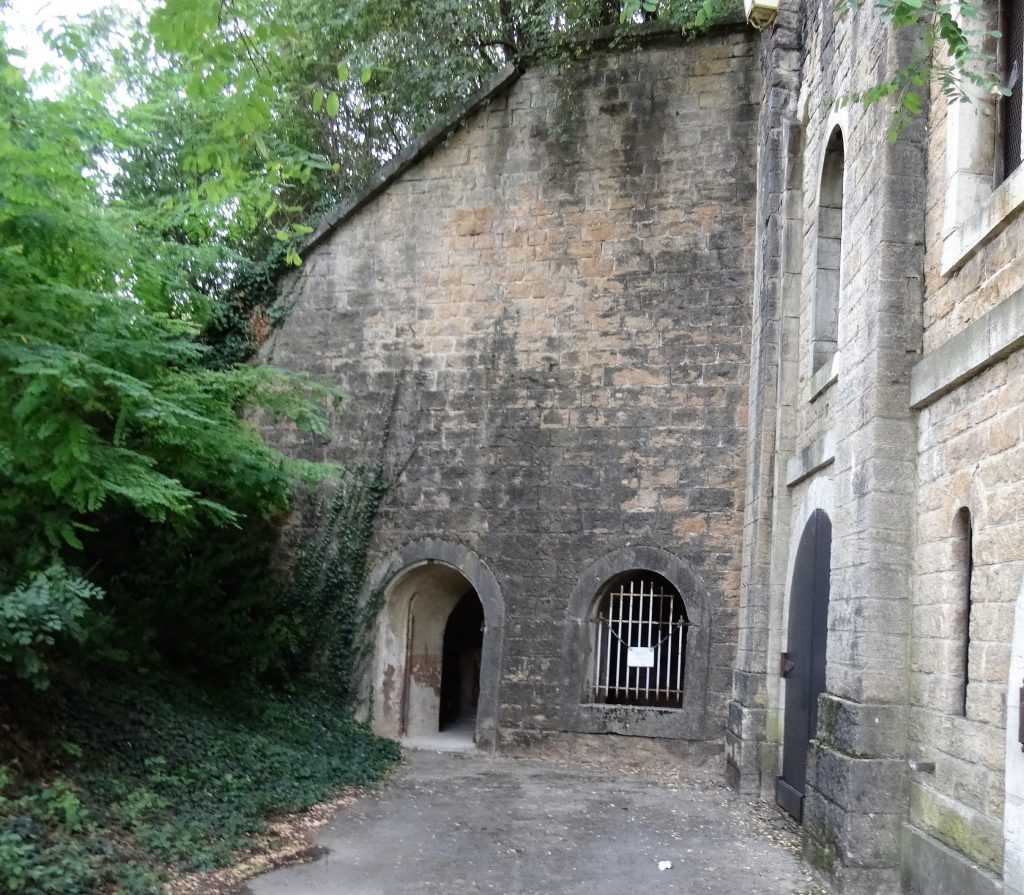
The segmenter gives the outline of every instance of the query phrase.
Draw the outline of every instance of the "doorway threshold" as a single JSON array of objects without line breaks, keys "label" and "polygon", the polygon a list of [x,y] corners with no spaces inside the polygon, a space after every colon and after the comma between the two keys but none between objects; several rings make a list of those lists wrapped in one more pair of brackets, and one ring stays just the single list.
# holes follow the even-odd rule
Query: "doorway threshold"
[{"label": "doorway threshold", "polygon": [[438,733],[423,734],[410,737],[403,737],[400,741],[401,747],[406,748],[440,752],[468,752],[476,750],[475,737],[475,718],[456,721]]}]

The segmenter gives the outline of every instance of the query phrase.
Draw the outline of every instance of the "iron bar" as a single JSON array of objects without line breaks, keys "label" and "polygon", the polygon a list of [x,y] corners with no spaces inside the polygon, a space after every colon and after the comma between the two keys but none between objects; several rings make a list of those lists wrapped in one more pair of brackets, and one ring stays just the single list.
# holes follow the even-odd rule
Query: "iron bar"
[{"label": "iron bar", "polygon": [[601,702],[668,707],[682,707],[686,636],[689,625],[681,596],[656,579],[634,576],[607,591],[596,617],[594,675],[594,700]]}]

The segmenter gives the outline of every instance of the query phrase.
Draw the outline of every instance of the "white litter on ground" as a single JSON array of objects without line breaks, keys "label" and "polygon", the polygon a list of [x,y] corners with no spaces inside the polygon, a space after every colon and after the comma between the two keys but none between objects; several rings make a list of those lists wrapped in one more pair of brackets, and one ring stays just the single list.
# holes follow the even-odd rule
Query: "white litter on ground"
[{"label": "white litter on ground", "polygon": [[672,862],[667,860],[663,860],[658,862],[658,867],[660,871],[668,870],[672,868]]}]

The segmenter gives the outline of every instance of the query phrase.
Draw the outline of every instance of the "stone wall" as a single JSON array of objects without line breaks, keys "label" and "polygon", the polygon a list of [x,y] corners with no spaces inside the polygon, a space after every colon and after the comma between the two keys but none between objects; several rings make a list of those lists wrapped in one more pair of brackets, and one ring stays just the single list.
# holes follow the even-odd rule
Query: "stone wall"
[{"label": "stone wall", "polygon": [[[996,891],[1006,865],[1006,892],[1021,890],[1024,849],[1007,818],[1004,853],[1004,805],[1009,782],[1007,761],[1020,759],[1015,730],[1007,732],[1007,707],[1024,681],[1009,680],[1015,611],[1024,571],[1024,358],[1019,351],[1024,335],[1024,266],[1019,255],[1024,232],[1024,170],[994,185],[992,98],[979,96],[972,105],[952,105],[939,95],[932,101],[923,329],[925,354],[915,373],[914,400],[918,410],[918,520],[916,533],[911,688],[910,752],[934,767],[934,773],[914,774],[910,792],[908,882],[913,883],[939,855],[950,865],[981,865],[973,884],[978,892]],[[962,510],[969,511],[973,528],[973,555],[969,560],[955,519]]]},{"label": "stone wall", "polygon": [[[764,631],[765,720],[756,769],[750,761],[748,743],[733,748],[747,766],[736,765],[740,778],[761,775],[756,784],[767,795],[778,771],[785,728],[786,682],[779,677],[779,651],[787,649],[789,602],[800,540],[810,519],[823,510],[831,522],[830,582],[825,689],[818,701],[818,728],[811,743],[803,809],[806,854],[839,892],[896,892],[900,885],[901,829],[905,817],[907,680],[915,502],[915,429],[910,403],[910,370],[919,349],[925,182],[924,127],[914,125],[895,146],[885,141],[886,110],[855,105],[837,109],[835,98],[864,89],[907,56],[908,48],[868,9],[841,19],[829,2],[802,3],[800,90],[788,123],[788,148],[761,174],[760,195],[785,182],[778,228],[785,265],[778,285],[759,272],[755,295],[780,289],[777,324],[781,331],[777,404],[759,407],[777,422],[767,606],[740,623]],[[840,132],[844,149],[841,269],[836,353],[830,364],[814,362],[814,312],[821,187],[827,145]],[[763,115],[780,113],[769,96]],[[737,674],[736,704],[746,697]]]},{"label": "stone wall", "polygon": [[735,653],[742,528],[754,213],[757,74],[752,62],[754,37],[741,29],[726,29],[688,43],[671,39],[636,52],[603,50],[567,72],[535,67],[501,90],[440,145],[326,234],[282,286],[292,310],[265,353],[274,363],[323,375],[350,395],[324,444],[276,429],[275,441],[298,454],[350,464],[375,456],[391,417],[386,463],[404,469],[385,502],[373,551],[379,558],[423,537],[455,542],[471,551],[494,572],[507,609],[499,673],[498,741],[505,749],[567,741],[566,732],[596,732],[572,711],[584,697],[567,653],[571,595],[584,575],[614,554],[627,567],[644,559],[634,548],[657,550],[685,570],[705,602],[706,666],[687,679],[700,693],[699,710],[679,722],[638,718],[615,730],[720,744]]},{"label": "stone wall", "polygon": [[[919,499],[913,617],[911,753],[918,759],[936,764],[934,774],[916,774],[911,800],[911,822],[995,872],[1002,873],[1002,830],[1005,706],[1014,610],[1024,565],[1024,445],[1021,440],[1024,356],[1018,352],[922,410],[919,421]],[[973,565],[969,627],[964,605],[967,558],[956,532],[956,515],[963,506],[970,510],[973,527]],[[965,670],[963,658],[969,635],[970,654]]]},{"label": "stone wall", "polygon": [[[1009,680],[1015,612],[1024,566],[1024,505],[1022,501],[1024,401],[1024,266],[1018,258],[1024,223],[1024,171],[993,188],[988,99],[949,108],[937,90],[926,125],[918,120],[892,145],[884,139],[887,109],[834,108],[832,98],[868,88],[907,59],[911,46],[866,10],[840,21],[829,3],[803,2],[800,84],[764,96],[761,132],[779,128],[787,137],[763,149],[758,201],[772,213],[760,215],[754,308],[775,315],[754,329],[753,359],[770,356],[778,345],[777,390],[752,391],[751,432],[773,433],[775,451],[748,454],[750,507],[761,507],[746,530],[740,661],[727,739],[734,784],[768,796],[780,765],[786,685],[778,676],[778,655],[787,643],[788,600],[797,541],[810,514],[824,508],[833,521],[826,691],[819,700],[819,727],[812,742],[804,812],[806,853],[839,892],[1017,892],[1024,886],[1024,847],[1016,847],[1024,810],[1004,817],[1004,804],[1024,804],[1024,765],[1006,718],[1021,682]],[[818,208],[825,144],[839,127],[845,144],[842,269],[835,367],[816,372],[812,352]],[[955,518],[966,507],[974,524],[970,622],[965,606],[967,558]],[[779,15],[784,40],[792,27],[792,10]],[[770,458],[774,488],[765,489],[764,457]]]},{"label": "stone wall", "polygon": [[800,66],[801,9],[796,5],[780,9],[775,25],[763,33],[758,60],[765,86],[758,127],[758,206],[754,272],[755,296],[753,307],[745,515],[739,643],[726,736],[727,775],[732,785],[747,794],[762,790],[769,797],[778,765],[777,737],[768,733],[769,688],[776,685],[772,664],[771,613],[778,586],[779,544],[786,542],[780,531],[788,522],[784,477],[786,457],[793,436],[790,383],[797,372],[792,357],[798,313],[800,261],[802,160],[801,130],[796,121]]},{"label": "stone wall", "polygon": [[[909,370],[920,342],[919,311],[923,237],[924,161],[921,124],[910,128],[895,146],[885,139],[887,110],[857,106],[836,110],[833,98],[865,89],[906,56],[906,46],[870,10],[839,20],[830,4],[808,4],[804,73],[804,247],[795,421],[797,457],[787,476],[792,506],[789,560],[809,518],[822,508],[832,521],[831,564],[825,693],[819,699],[817,735],[811,746],[804,814],[806,856],[844,893],[889,892],[898,888],[906,750],[907,661],[914,505],[914,426],[909,404]],[[812,329],[819,206],[826,147],[838,127],[844,144],[843,228],[836,353],[830,370],[812,365]],[[789,622],[787,602],[780,620],[780,631]]]},{"label": "stone wall", "polygon": [[1024,286],[1024,264],[1019,263],[1020,247],[1024,239],[1024,217],[1019,212],[1024,199],[1024,178],[1020,170],[998,187],[993,183],[996,103],[992,95],[976,95],[971,103],[950,103],[940,91],[935,91],[929,114],[928,201],[926,223],[927,256],[923,321],[926,351],[933,351]]}]

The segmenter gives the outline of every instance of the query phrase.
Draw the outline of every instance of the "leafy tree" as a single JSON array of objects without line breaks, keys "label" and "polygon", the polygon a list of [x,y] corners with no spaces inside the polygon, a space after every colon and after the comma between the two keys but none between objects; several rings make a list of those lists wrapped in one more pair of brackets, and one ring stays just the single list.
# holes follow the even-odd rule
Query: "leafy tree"
[{"label": "leafy tree", "polygon": [[66,95],[58,99],[38,98],[0,34],[0,376],[0,589],[5,608],[0,618],[0,659],[18,673],[44,681],[38,648],[76,626],[87,601],[97,596],[76,574],[59,571],[61,560],[84,566],[99,558],[82,554],[83,534],[95,534],[106,514],[115,513],[180,530],[237,525],[244,514],[268,516],[288,509],[291,479],[319,474],[311,465],[290,461],[268,447],[241,412],[248,407],[290,417],[307,428],[324,432],[330,389],[270,367],[240,366],[213,372],[204,362],[207,351],[196,338],[211,307],[201,281],[231,256],[222,249],[173,240],[153,208],[131,205],[110,188],[106,168],[133,133],[115,111],[109,82],[90,66],[80,71]]}]

